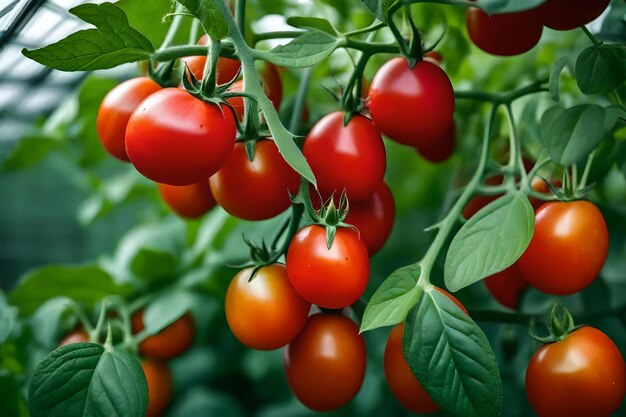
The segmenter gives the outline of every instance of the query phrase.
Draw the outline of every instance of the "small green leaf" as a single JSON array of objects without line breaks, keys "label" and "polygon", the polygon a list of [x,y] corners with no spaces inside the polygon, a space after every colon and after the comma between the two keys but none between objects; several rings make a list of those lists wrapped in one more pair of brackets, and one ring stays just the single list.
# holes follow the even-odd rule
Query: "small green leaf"
[{"label": "small green leaf", "polygon": [[389,7],[396,1],[394,0],[362,0],[363,2],[368,8],[379,20],[383,22],[387,22],[388,14]]},{"label": "small green leaf", "polygon": [[33,50],[22,49],[22,53],[29,58],[49,67],[64,71],[86,71],[112,68],[121,64],[148,59],[154,48],[148,39],[130,26],[124,11],[112,3],[105,2],[101,4],[85,4],[72,8],[70,12],[82,20],[93,25],[97,28],[84,30],[74,33],[55,43],[39,49]]},{"label": "small green leaf", "polygon": [[54,151],[63,149],[62,143],[50,137],[36,135],[34,136],[25,136],[19,140],[3,162],[2,167],[2,172],[12,172],[25,169],[35,165],[41,161],[49,154]]},{"label": "small green leaf", "polygon": [[611,91],[621,84],[626,80],[626,49],[621,45],[607,45],[601,44],[586,48],[578,57],[575,67],[575,74],[578,85],[581,91],[586,94],[603,94]]},{"label": "small green leaf", "polygon": [[156,334],[177,320],[190,310],[192,303],[192,298],[191,294],[185,291],[179,290],[180,291],[168,292],[161,295],[147,306],[143,314],[143,322],[146,330],[151,334]]},{"label": "small green leaf", "polygon": [[403,352],[411,369],[426,390],[447,416],[458,417],[495,417],[500,415],[502,398],[502,384],[494,354],[485,335],[477,324],[445,295],[436,290],[432,290],[425,293],[420,299],[415,309],[407,318],[403,338]]},{"label": "small green leaf", "polygon": [[338,35],[338,32],[328,20],[321,18],[314,17],[292,16],[287,19],[287,24],[297,28],[307,29],[311,29],[319,31],[324,32],[334,37]]},{"label": "small green leaf", "polygon": [[362,320],[361,327],[362,332],[385,326],[397,324],[405,319],[410,309],[414,307],[422,293],[421,288],[416,285],[419,277],[420,271],[419,266],[413,265],[409,265],[395,271],[387,277],[373,295],[367,306]]},{"label": "small green leaf", "polygon": [[230,34],[228,25],[224,17],[215,2],[215,0],[175,0],[186,8],[189,12],[200,20],[205,30],[212,38],[220,40],[226,38]]},{"label": "small green leaf", "polygon": [[257,55],[261,58],[277,65],[295,68],[300,68],[309,67],[318,64],[329,56],[339,45],[338,39],[324,32],[314,31],[301,35],[285,45],[280,45],[267,52],[257,51]]},{"label": "small green leaf", "polygon": [[445,263],[445,284],[452,291],[456,291],[503,270],[512,265],[522,254],[528,245],[532,237],[534,229],[534,212],[526,196],[518,191],[506,195],[494,201],[476,213],[459,231],[450,244]]},{"label": "small green leaf", "polygon": [[549,91],[552,98],[557,103],[560,99],[559,87],[560,81],[560,75],[565,67],[569,62],[569,57],[561,57],[556,60],[552,67],[549,80]]},{"label": "small green leaf", "polygon": [[[163,19],[169,13],[174,12],[175,8],[172,4],[172,0],[152,0],[148,1],[126,0],[119,0],[114,3],[123,10],[127,16],[131,26],[144,35],[151,41],[152,45],[157,46],[161,45],[165,38],[173,18]],[[189,33],[193,19],[184,18],[180,23],[179,29],[174,37],[172,44],[176,45],[188,43],[189,39]]]}]

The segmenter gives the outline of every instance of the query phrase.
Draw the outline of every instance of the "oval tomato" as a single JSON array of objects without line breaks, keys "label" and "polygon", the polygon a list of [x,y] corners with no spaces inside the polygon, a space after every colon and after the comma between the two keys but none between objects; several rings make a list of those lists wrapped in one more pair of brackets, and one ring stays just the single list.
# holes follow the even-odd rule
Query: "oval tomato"
[{"label": "oval tomato", "polygon": [[59,344],[59,347],[71,344],[78,343],[89,343],[89,336],[87,332],[83,330],[78,330],[73,332],[72,332],[67,335],[63,338]]},{"label": "oval tomato", "polygon": [[289,246],[286,259],[288,277],[295,290],[306,300],[321,307],[332,309],[338,309],[346,307],[356,302],[366,289],[369,277],[369,261],[367,249],[364,243],[360,240],[356,231],[349,228],[338,228],[332,246],[328,249],[326,243],[326,231],[324,227],[317,225],[309,225],[299,230],[292,240]]},{"label": "oval tomato", "polygon": [[526,373],[526,393],[533,408],[539,417],[610,417],[622,403],[626,389],[626,372],[623,358],[619,350],[608,336],[593,327],[583,327],[568,335],[564,340],[541,347],[530,360]]},{"label": "oval tomato", "polygon": [[210,178],[210,185],[216,200],[221,207],[233,216],[248,220],[261,220],[273,217],[286,210],[291,205],[290,194],[295,195],[298,191],[300,177],[285,161],[280,154],[274,141],[265,139],[257,142],[253,161],[249,160],[245,150],[245,142],[237,142],[234,150],[227,162],[217,173]]},{"label": "oval tomato", "polygon": [[[219,85],[229,83],[238,73],[241,66],[240,60],[223,57],[219,57],[216,67],[216,83]],[[187,66],[187,71],[190,71],[199,82],[203,79],[204,71],[207,59],[207,56],[193,56],[183,58],[183,60]],[[198,45],[206,45],[208,42],[208,35],[204,34],[198,41]]]},{"label": "oval tomato", "polygon": [[171,399],[172,389],[172,378],[170,370],[167,364],[159,361],[148,359],[142,359],[141,364],[146,380],[148,388],[148,404],[146,417],[157,417],[161,416],[169,404]]},{"label": "oval tomato", "polygon": [[303,299],[293,288],[288,279],[285,266],[280,264],[273,264],[259,269],[254,278],[250,281],[253,268],[245,268],[235,276],[228,287],[225,300],[225,312],[227,321],[232,332],[240,342],[251,348],[261,350],[270,350],[280,348],[293,340],[299,333],[307,319],[311,304]]},{"label": "oval tomato", "polygon": [[489,293],[501,304],[512,309],[517,309],[520,298],[523,292],[529,286],[516,263],[511,266],[500,272],[487,277],[484,281]]},{"label": "oval tomato", "polygon": [[469,37],[476,46],[485,52],[500,56],[511,56],[521,54],[531,49],[539,42],[543,30],[543,26],[535,10],[521,12],[489,15],[481,9],[472,7],[467,10],[466,23]]},{"label": "oval tomato", "polygon": [[137,170],[146,177],[156,182],[172,185],[190,185],[204,180],[212,175],[223,166],[232,152],[236,136],[236,126],[233,114],[225,105],[220,106],[203,102],[179,88],[165,88],[147,98],[131,116],[126,132],[126,148],[128,156]]},{"label": "oval tomato", "polygon": [[115,87],[106,95],[101,104],[98,111],[96,126],[99,138],[102,144],[108,153],[121,160],[126,162],[130,161],[126,151],[125,136],[128,123],[132,113],[138,108],[142,101],[152,94],[161,89],[157,83],[146,77],[138,77],[124,82]]},{"label": "oval tomato", "polygon": [[312,129],[304,142],[303,153],[312,169],[317,181],[318,188],[323,195],[329,195],[345,191],[350,201],[367,199],[376,191],[382,182],[386,167],[386,157],[385,148],[380,134],[372,122],[364,116],[360,115],[353,116],[346,127],[343,123],[344,114],[340,112],[334,112],[322,118]]},{"label": "oval tomato", "polygon": [[[195,332],[195,325],[191,314],[187,313],[157,334],[149,337],[140,343],[139,352],[143,355],[161,359],[169,359],[181,354],[189,348],[192,344]],[[143,315],[143,310],[132,315],[132,330],[135,335],[144,330]]]},{"label": "oval tomato", "polygon": [[607,227],[601,212],[593,203],[586,201],[575,201],[573,202],[549,202],[541,206],[536,212],[535,231],[529,246],[518,261],[519,268],[528,283],[543,292],[555,295],[567,295],[580,291],[588,286],[598,275],[607,257],[609,240]]},{"label": "oval tomato", "polygon": [[371,83],[369,94],[369,108],[374,122],[381,132],[396,142],[411,146],[423,146],[436,141],[443,136],[453,122],[454,104],[454,93],[452,85],[447,75],[438,65],[428,61],[419,61],[411,70],[405,58],[394,58],[387,62],[378,70]]},{"label": "oval tomato", "polygon": [[454,151],[456,143],[456,124],[453,122],[448,129],[438,140],[420,145],[416,147],[417,152],[425,159],[435,163],[442,162],[450,158]]},{"label": "oval tomato", "polygon": [[366,350],[363,338],[359,333],[358,326],[350,319],[344,316],[331,314],[317,314],[309,317],[302,331],[284,350],[284,364],[288,383],[295,396],[306,406],[316,411],[329,411],[337,409],[346,404],[358,393],[363,381],[366,365]]},{"label": "oval tomato", "polygon": [[198,183],[186,186],[174,186],[163,184],[158,184],[158,189],[162,199],[170,209],[182,217],[193,219],[200,217],[206,213],[216,205],[216,202],[211,191],[208,179]]},{"label": "oval tomato", "polygon": [[540,17],[542,23],[547,27],[557,30],[572,30],[591,22],[600,16],[610,3],[610,0],[548,0],[537,9],[537,13]]}]

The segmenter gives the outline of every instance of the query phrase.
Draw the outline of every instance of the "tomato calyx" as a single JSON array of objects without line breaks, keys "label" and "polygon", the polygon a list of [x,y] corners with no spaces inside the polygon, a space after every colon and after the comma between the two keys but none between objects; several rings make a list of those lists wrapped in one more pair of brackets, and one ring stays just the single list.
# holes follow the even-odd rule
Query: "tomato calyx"
[{"label": "tomato calyx", "polygon": [[567,308],[559,303],[555,303],[550,314],[550,319],[547,325],[549,336],[539,336],[532,328],[529,332],[530,337],[544,344],[554,343],[565,339],[569,334],[584,326],[575,326],[573,318]]}]

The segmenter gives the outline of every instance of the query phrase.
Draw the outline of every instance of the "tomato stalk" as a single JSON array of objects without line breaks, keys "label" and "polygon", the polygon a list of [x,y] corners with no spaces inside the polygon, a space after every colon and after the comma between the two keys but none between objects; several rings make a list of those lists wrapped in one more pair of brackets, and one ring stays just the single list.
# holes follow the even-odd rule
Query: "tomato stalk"
[{"label": "tomato stalk", "polygon": [[73,300],[68,300],[68,306],[73,312],[76,316],[80,322],[84,329],[89,335],[90,340],[95,340],[94,337],[96,334],[92,325],[90,321],[83,311],[81,307]]}]

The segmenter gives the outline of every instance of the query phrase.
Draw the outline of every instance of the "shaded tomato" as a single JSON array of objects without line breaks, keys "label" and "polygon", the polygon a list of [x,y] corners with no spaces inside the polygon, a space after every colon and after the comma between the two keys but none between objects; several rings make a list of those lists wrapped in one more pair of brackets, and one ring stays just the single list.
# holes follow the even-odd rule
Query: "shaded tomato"
[{"label": "shaded tomato", "polygon": [[130,161],[126,151],[125,136],[128,123],[132,113],[138,108],[142,101],[152,94],[161,89],[157,83],[146,77],[138,77],[124,82],[115,87],[106,95],[101,104],[98,111],[96,126],[99,138],[106,151],[118,159],[126,162]]},{"label": "shaded tomato", "polygon": [[[468,220],[481,209],[486,206],[490,203],[502,196],[500,195],[492,195],[488,196],[482,195],[476,195],[470,199],[466,205],[463,209],[462,214],[465,219]],[[484,182],[487,185],[501,185],[504,178],[500,175],[499,175],[488,177]]]},{"label": "shaded tomato", "polygon": [[167,364],[160,361],[148,359],[142,359],[141,364],[146,380],[148,388],[148,404],[146,417],[157,417],[161,416],[170,403],[172,392],[172,378],[170,370]]},{"label": "shaded tomato", "polygon": [[295,195],[298,191],[300,177],[287,163],[282,157],[274,141],[266,139],[257,142],[253,161],[249,160],[245,150],[245,142],[237,142],[234,150],[227,162],[217,173],[210,178],[210,183],[213,194],[218,204],[233,216],[248,220],[261,220],[274,217],[291,206],[290,194]]},{"label": "shaded tomato", "polygon": [[476,46],[485,52],[500,56],[511,56],[521,54],[531,49],[539,42],[543,30],[543,26],[535,10],[521,12],[489,15],[481,9],[472,7],[467,10],[466,23],[469,37]]},{"label": "shaded tomato", "polygon": [[284,350],[284,364],[288,383],[295,396],[306,406],[316,411],[329,411],[337,409],[348,403],[359,391],[363,381],[366,365],[366,350],[363,338],[359,333],[358,326],[348,317],[332,314],[315,314],[309,318],[301,332]]},{"label": "shaded tomato", "polygon": [[443,136],[453,121],[454,103],[454,93],[452,85],[447,75],[438,65],[428,61],[420,60],[411,70],[406,59],[398,57],[388,61],[378,70],[371,83],[369,94],[369,107],[373,121],[383,134],[395,141],[410,146],[424,146],[437,140]]},{"label": "shaded tomato", "polygon": [[225,312],[227,321],[232,332],[240,342],[251,348],[261,350],[270,350],[280,348],[293,340],[299,333],[307,319],[311,304],[302,298],[293,288],[288,279],[285,266],[281,264],[273,264],[259,269],[254,278],[250,281],[253,268],[245,268],[237,274],[228,286],[225,302]]},{"label": "shaded tomato", "polygon": [[281,78],[278,69],[274,64],[264,61],[262,61],[261,68],[259,72],[264,90],[267,96],[273,104],[276,110],[279,109],[282,102],[283,94],[283,87]]},{"label": "shaded tomato", "polygon": [[[282,100],[282,83],[278,94],[276,91],[278,87],[267,87],[270,85],[262,78],[262,83],[265,93],[273,104],[277,111]],[[237,96],[226,99],[227,103],[231,106],[238,120],[243,120],[244,116],[244,98],[240,96]],[[237,80],[228,89],[229,92],[241,92],[244,88],[244,84],[243,80]],[[276,82],[280,83],[280,79],[271,81],[274,85]],[[269,89],[274,88],[274,90]]]},{"label": "shaded tomato", "polygon": [[528,285],[517,265],[518,264],[514,264],[502,271],[485,278],[484,282],[490,294],[502,305],[512,309],[517,309],[520,298],[522,294]]},{"label": "shaded tomato", "polygon": [[607,227],[602,214],[593,203],[586,201],[575,201],[573,202],[549,202],[541,206],[536,213],[534,234],[528,247],[517,263],[524,277],[529,284],[543,292],[555,295],[567,295],[580,291],[588,286],[598,275],[607,257],[609,240]]},{"label": "shaded tomato", "polygon": [[423,58],[424,60],[428,60],[433,63],[440,65],[443,61],[443,55],[440,53],[436,51],[432,50],[425,53]]},{"label": "shaded tomato", "polygon": [[[547,185],[541,178],[535,177],[531,182],[531,186],[535,191],[546,194],[546,197],[550,197],[553,196],[552,192]],[[535,211],[545,203],[545,201],[533,197],[529,197],[529,201],[533,207]],[[556,188],[560,188],[562,184],[560,180],[551,180],[551,184],[555,186]]]},{"label": "shaded tomato", "polygon": [[610,3],[610,0],[548,0],[537,9],[537,13],[540,17],[541,22],[547,27],[557,30],[572,30],[591,22],[600,16]]},{"label": "shaded tomato", "polygon": [[158,189],[162,199],[170,209],[182,217],[193,219],[200,217],[214,207],[216,203],[210,188],[208,180],[204,180],[195,184],[184,186],[173,186],[165,184],[158,184]]},{"label": "shaded tomato", "polygon": [[[195,325],[191,314],[187,313],[157,334],[149,337],[139,344],[139,352],[143,355],[155,358],[164,359],[169,359],[179,355],[186,351],[192,344],[195,333]],[[143,315],[143,310],[132,315],[132,330],[135,335],[144,330]]]},{"label": "shaded tomato", "polygon": [[454,296],[446,290],[442,288],[435,286],[434,285],[434,289],[442,294],[446,295],[454,304],[466,314],[469,315],[468,311],[467,310],[463,304]]},{"label": "shaded tomato", "polygon": [[[240,60],[223,57],[219,57],[216,66],[216,81],[217,85],[229,83],[239,72],[241,65]],[[207,59],[207,56],[194,56],[182,58],[187,66],[188,69],[185,71],[190,71],[197,80],[202,80]],[[208,42],[208,35],[204,34],[198,41],[198,45],[206,45]]]},{"label": "shaded tomato", "polygon": [[336,192],[340,193],[345,190],[350,201],[367,199],[376,191],[382,182],[386,167],[386,156],[384,144],[379,132],[369,119],[361,115],[356,115],[351,118],[347,126],[343,125],[344,112],[334,112],[322,118],[312,129],[304,142],[303,153],[312,169],[317,181],[318,188],[323,195],[331,195]]},{"label": "shaded tomato", "polygon": [[435,163],[442,162],[450,158],[454,151],[456,143],[456,124],[453,122],[448,129],[438,140],[420,145],[416,146],[416,150],[424,159]]},{"label": "shaded tomato", "polygon": [[526,373],[526,393],[533,408],[539,417],[610,417],[622,403],[626,389],[626,372],[623,358],[619,350],[608,336],[599,330],[585,326],[566,336],[564,340],[543,346],[531,357]]},{"label": "shaded tomato", "polygon": [[83,330],[78,330],[73,332],[72,332],[65,336],[59,343],[59,347],[71,344],[78,343],[89,343],[89,336],[87,332]]},{"label": "shaded tomato", "polygon": [[222,167],[232,152],[236,136],[236,126],[233,114],[224,104],[220,106],[203,102],[179,88],[165,88],[147,98],[131,116],[126,133],[126,148],[128,156],[137,170],[146,177],[156,182],[171,185],[189,185],[203,181]]},{"label": "shaded tomato", "polygon": [[288,277],[295,290],[306,300],[321,307],[336,309],[347,307],[357,301],[366,289],[369,277],[369,259],[367,249],[355,230],[348,228],[338,228],[331,248],[327,249],[325,228],[318,225],[309,225],[299,230],[292,240],[289,246],[286,259]]}]

